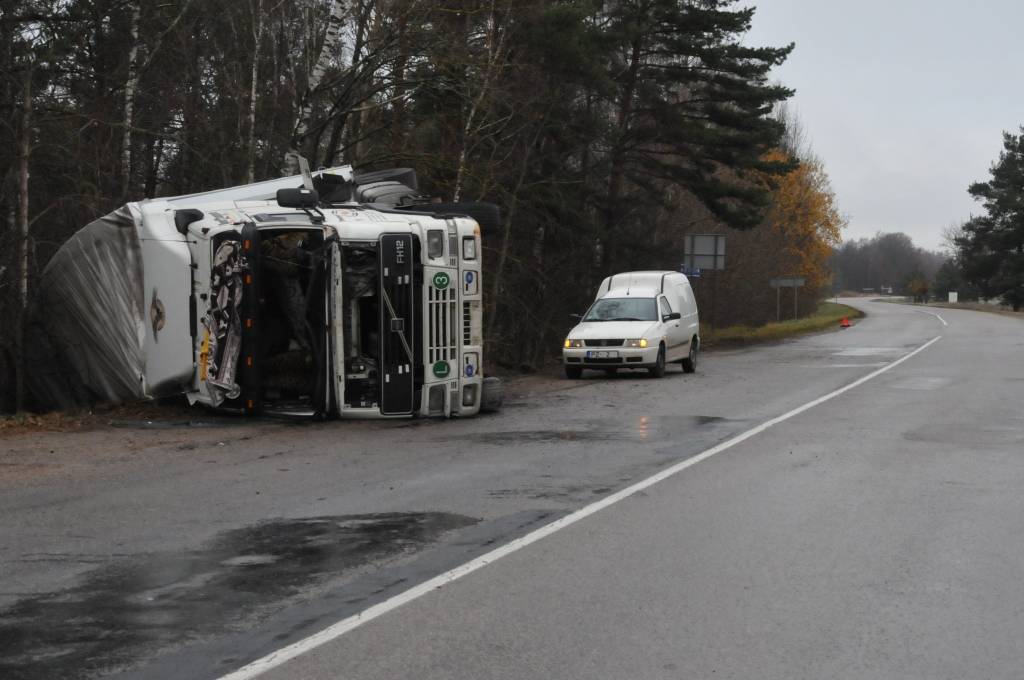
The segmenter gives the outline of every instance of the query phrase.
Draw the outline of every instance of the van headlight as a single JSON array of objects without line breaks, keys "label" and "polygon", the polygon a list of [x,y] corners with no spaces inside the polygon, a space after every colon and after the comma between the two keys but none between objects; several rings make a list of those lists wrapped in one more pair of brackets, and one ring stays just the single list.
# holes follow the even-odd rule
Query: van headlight
[{"label": "van headlight", "polygon": [[579,348],[583,347],[583,341],[580,339],[574,339],[566,338],[564,342],[564,348]]},{"label": "van headlight", "polygon": [[646,348],[648,345],[648,341],[644,338],[637,339],[628,339],[623,342],[626,347],[639,348]]}]

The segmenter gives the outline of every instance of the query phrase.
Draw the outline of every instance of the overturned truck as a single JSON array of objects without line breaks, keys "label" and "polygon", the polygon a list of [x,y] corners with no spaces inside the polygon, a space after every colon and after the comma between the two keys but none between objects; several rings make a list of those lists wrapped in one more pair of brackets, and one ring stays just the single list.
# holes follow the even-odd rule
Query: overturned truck
[{"label": "overturned truck", "polygon": [[191,402],[237,413],[341,417],[467,416],[499,404],[500,386],[482,377],[481,229],[497,225],[497,208],[489,204],[445,204],[430,202],[419,196],[414,172],[404,169],[358,174],[346,167],[193,195],[132,202],[81,229],[52,259],[41,278],[39,301],[33,319],[33,367],[29,385],[36,402],[49,408],[183,395]]}]

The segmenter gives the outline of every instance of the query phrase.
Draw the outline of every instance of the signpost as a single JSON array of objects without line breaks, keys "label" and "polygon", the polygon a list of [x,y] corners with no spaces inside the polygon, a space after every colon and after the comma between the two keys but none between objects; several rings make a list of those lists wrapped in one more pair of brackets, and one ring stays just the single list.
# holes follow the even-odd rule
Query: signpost
[{"label": "signpost", "polygon": [[725,235],[719,234],[687,234],[685,238],[684,259],[684,267],[700,270],[720,270],[725,268]]},{"label": "signpost", "polygon": [[788,278],[775,278],[770,280],[771,287],[775,288],[777,292],[777,322],[781,320],[781,306],[780,297],[782,288],[793,288],[794,302],[794,319],[797,318],[798,311],[797,304],[798,299],[797,297],[798,289],[806,284],[805,278],[799,277],[790,277]]},{"label": "signpost", "polygon": [[[684,245],[684,260],[681,271],[691,279],[700,277],[703,272],[710,272],[725,269],[725,234],[686,234]],[[712,302],[711,329],[715,329],[717,312],[717,274],[711,276],[712,280]]]}]

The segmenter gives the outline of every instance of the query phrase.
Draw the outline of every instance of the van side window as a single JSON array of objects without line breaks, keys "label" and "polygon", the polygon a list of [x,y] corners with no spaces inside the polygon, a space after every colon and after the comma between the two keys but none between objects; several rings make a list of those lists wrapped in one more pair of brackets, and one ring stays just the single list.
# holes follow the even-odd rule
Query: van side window
[{"label": "van side window", "polygon": [[670,305],[668,302],[666,297],[659,298],[661,312],[662,316],[664,316],[673,313]]}]

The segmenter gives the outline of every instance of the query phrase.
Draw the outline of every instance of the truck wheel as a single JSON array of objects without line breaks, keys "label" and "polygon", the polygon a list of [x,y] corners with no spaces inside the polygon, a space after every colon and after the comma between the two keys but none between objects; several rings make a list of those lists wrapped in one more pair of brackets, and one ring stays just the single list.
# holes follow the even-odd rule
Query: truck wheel
[{"label": "truck wheel", "polygon": [[573,379],[573,380],[581,378],[582,374],[582,368],[578,366],[573,366],[565,365],[565,374],[568,379]]},{"label": "truck wheel", "polygon": [[649,369],[651,377],[656,378],[661,378],[664,376],[666,368],[665,349],[662,344],[659,349],[655,365]]},{"label": "truck wheel", "polygon": [[696,339],[691,340],[689,354],[687,358],[683,359],[682,363],[683,371],[686,373],[695,373],[697,366],[697,362],[699,347],[699,341]]},{"label": "truck wheel", "polygon": [[490,413],[498,411],[502,405],[503,401],[503,385],[499,377],[485,377],[482,382],[480,411],[486,413]]}]

